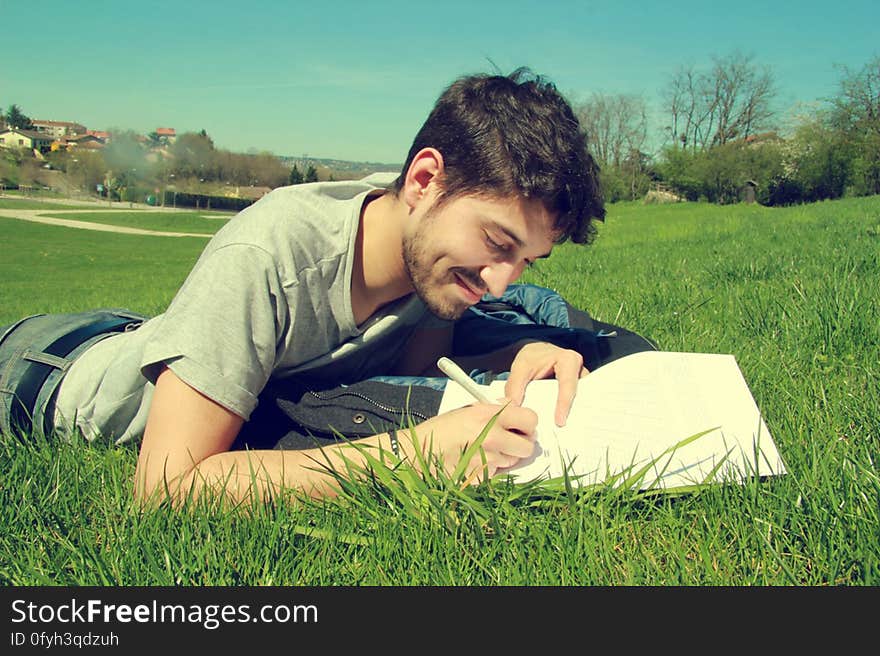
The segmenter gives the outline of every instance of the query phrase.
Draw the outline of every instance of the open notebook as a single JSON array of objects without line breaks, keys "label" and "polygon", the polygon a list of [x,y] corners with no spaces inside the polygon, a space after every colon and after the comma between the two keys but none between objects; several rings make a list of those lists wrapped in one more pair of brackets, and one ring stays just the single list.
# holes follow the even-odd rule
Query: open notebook
[{"label": "open notebook", "polygon": [[[626,356],[595,370],[581,380],[566,426],[557,428],[553,419],[557,395],[556,379],[532,381],[527,388],[524,405],[536,411],[539,417],[537,445],[532,457],[507,470],[517,481],[559,477],[567,470],[575,484],[588,485],[602,482],[615,474],[624,473],[619,482],[647,466],[637,487],[671,489],[712,482],[741,482],[750,477],[780,475],[787,471],[733,355],[658,351],[647,351]],[[473,403],[473,396],[452,380],[447,385],[440,407],[440,413]],[[490,399],[504,397],[504,380],[483,387]]]}]

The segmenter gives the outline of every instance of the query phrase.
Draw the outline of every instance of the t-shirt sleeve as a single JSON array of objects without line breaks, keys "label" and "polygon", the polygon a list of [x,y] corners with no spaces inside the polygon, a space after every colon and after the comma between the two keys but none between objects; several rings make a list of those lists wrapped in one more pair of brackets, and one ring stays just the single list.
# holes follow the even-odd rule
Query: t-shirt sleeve
[{"label": "t-shirt sleeve", "polygon": [[273,371],[277,348],[290,314],[279,273],[271,256],[259,247],[243,244],[231,244],[205,254],[199,261],[163,316],[154,336],[145,349],[140,371],[154,383],[164,362],[182,381],[246,420],[257,405],[257,398]]}]

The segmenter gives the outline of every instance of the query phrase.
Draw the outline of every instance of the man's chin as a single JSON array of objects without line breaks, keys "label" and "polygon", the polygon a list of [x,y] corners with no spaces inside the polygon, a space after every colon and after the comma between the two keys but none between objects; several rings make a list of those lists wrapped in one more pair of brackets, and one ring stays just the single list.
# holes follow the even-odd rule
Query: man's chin
[{"label": "man's chin", "polygon": [[443,320],[450,321],[458,320],[471,305],[463,303],[452,303],[442,299],[432,298],[419,294],[419,296],[430,312],[435,316]]},{"label": "man's chin", "polygon": [[468,308],[468,307],[460,308],[454,308],[447,306],[438,307],[434,305],[427,305],[430,312],[440,319],[448,321],[455,321],[461,318],[461,317]]}]

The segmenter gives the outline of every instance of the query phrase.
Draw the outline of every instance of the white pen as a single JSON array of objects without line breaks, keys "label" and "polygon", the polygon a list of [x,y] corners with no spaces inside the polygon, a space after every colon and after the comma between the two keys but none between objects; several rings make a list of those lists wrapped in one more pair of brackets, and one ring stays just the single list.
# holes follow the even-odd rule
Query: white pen
[{"label": "white pen", "polygon": [[493,402],[489,400],[476,383],[453,361],[446,357],[441,357],[437,362],[438,368],[451,379],[459,384],[463,387],[479,402],[485,404],[492,404]]}]

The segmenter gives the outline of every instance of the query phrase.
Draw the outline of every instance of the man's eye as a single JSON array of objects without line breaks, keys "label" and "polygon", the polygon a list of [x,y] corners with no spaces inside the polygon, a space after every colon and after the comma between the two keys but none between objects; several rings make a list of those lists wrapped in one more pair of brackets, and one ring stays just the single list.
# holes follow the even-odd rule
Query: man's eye
[{"label": "man's eye", "polygon": [[487,234],[485,238],[487,244],[491,249],[501,253],[505,253],[509,250],[508,246],[495,241]]}]

